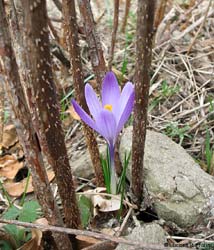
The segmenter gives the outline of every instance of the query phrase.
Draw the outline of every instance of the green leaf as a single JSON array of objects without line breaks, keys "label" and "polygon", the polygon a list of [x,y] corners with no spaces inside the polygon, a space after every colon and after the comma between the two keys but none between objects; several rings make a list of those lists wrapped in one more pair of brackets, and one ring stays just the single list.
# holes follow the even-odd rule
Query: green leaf
[{"label": "green leaf", "polygon": [[6,225],[2,227],[4,228],[4,230],[12,236],[15,240],[18,247],[22,245],[21,244],[22,238],[18,237],[20,236],[20,231],[24,231],[25,230],[17,227],[18,226],[12,225]]},{"label": "green leaf", "polygon": [[3,226],[4,230],[8,233],[12,235],[17,235],[18,228],[16,227],[18,226],[12,225],[7,225]]},{"label": "green leaf", "polygon": [[29,241],[32,237],[32,233],[29,229],[28,232],[26,229],[27,234],[25,236],[25,242]]},{"label": "green leaf", "polygon": [[4,240],[0,240],[0,249],[3,250],[13,250],[13,248],[8,242]]},{"label": "green leaf", "polygon": [[91,207],[92,205],[90,199],[89,199],[85,196],[84,195],[80,195],[78,200],[78,204],[80,211],[81,217],[81,221],[84,228],[88,225],[91,215]]},{"label": "green leaf", "polygon": [[125,75],[127,70],[128,60],[126,59],[124,59],[122,65],[122,70],[121,68],[122,75]]},{"label": "green leaf", "polygon": [[126,151],[125,153],[123,167],[123,169],[120,177],[118,182],[117,189],[117,193],[120,194],[118,193],[123,193],[124,187],[125,189],[125,184],[126,174],[129,163],[131,156],[131,150],[128,154],[128,156]]},{"label": "green leaf", "polygon": [[29,202],[25,202],[18,218],[20,221],[27,222],[34,222],[39,216],[38,209],[39,211],[40,207],[37,201],[27,201]]},{"label": "green leaf", "polygon": [[[25,202],[22,208],[23,209],[19,209],[14,206],[14,205],[8,209],[8,210],[3,216],[4,219],[17,219],[24,222],[31,222],[35,221],[38,217],[39,213],[38,214],[38,209],[40,209],[40,207],[37,201],[27,201],[29,202]],[[3,227],[5,231],[9,233],[14,239],[15,240],[18,247],[19,247],[24,243],[27,241],[27,237],[30,235],[28,229],[18,227],[14,225],[7,225]]]},{"label": "green leaf", "polygon": [[17,218],[19,215],[21,210],[16,207],[13,205],[3,214],[3,218],[7,220],[13,220],[17,219]]},{"label": "green leaf", "polygon": [[118,212],[118,216],[119,220],[121,219],[122,209],[123,201],[125,193],[125,186],[126,174],[129,163],[131,156],[131,151],[130,151],[127,157],[127,152],[125,152],[125,154],[123,166],[123,170],[121,175],[119,179],[119,182],[117,186],[117,193],[121,193],[120,208]]},{"label": "green leaf", "polygon": [[107,146],[106,153],[106,160],[101,154],[101,164],[103,172],[105,184],[107,193],[111,193],[111,172],[110,159],[109,150]]},{"label": "green leaf", "polygon": [[30,210],[34,210],[35,211],[40,209],[41,208],[38,202],[34,200],[30,200],[32,201],[28,201],[24,203],[23,208],[23,209]]}]

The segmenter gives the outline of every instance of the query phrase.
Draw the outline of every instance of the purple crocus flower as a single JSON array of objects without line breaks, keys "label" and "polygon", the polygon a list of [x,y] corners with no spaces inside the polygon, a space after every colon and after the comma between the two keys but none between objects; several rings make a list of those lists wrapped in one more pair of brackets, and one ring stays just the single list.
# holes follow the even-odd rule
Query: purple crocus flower
[{"label": "purple crocus flower", "polygon": [[131,82],[127,82],[121,93],[116,77],[113,72],[108,72],[104,78],[102,86],[102,101],[100,102],[96,94],[91,85],[87,83],[85,87],[85,94],[86,102],[92,117],[87,114],[76,102],[75,99],[71,101],[76,112],[85,123],[104,137],[109,145],[109,149],[111,161],[111,183],[112,193],[116,193],[116,177],[114,163],[114,146],[118,135],[122,129],[124,125],[128,119],[132,111],[134,103],[134,86]]}]

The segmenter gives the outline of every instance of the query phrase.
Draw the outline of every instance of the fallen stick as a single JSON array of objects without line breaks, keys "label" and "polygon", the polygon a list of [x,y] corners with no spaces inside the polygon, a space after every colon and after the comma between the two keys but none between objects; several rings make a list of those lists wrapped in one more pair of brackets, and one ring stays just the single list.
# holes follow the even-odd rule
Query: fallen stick
[{"label": "fallen stick", "polygon": [[[28,228],[34,228],[38,229],[42,231],[50,231],[59,233],[63,233],[75,235],[80,235],[92,237],[99,239],[106,240],[118,243],[129,245],[134,247],[139,250],[139,249],[152,250],[180,250],[180,248],[178,247],[166,247],[162,245],[156,244],[148,244],[131,240],[126,239],[119,237],[112,236],[100,233],[83,230],[67,228],[55,226],[36,224],[34,223],[22,222],[14,220],[10,220],[0,219],[0,223],[7,224],[11,224]],[[182,248],[182,250],[189,250],[189,248]]]}]

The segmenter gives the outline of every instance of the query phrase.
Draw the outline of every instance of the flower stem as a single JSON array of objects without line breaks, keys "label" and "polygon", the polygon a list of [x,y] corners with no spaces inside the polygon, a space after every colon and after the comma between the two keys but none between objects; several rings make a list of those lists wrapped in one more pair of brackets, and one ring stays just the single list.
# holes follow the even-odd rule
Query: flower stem
[{"label": "flower stem", "polygon": [[117,180],[115,168],[114,159],[114,146],[113,144],[109,144],[109,153],[110,157],[111,173],[111,192],[112,194],[116,194],[117,186]]}]

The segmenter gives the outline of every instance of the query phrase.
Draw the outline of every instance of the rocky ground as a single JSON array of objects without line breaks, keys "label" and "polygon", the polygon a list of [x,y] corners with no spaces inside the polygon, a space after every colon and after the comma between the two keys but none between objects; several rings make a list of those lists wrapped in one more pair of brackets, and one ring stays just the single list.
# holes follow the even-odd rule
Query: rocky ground
[{"label": "rocky ground", "polygon": [[[213,1],[206,0],[202,1],[187,1],[175,0],[168,3],[165,15],[157,29],[154,42],[152,66],[149,111],[145,153],[144,188],[142,211],[135,211],[129,201],[129,188],[125,198],[127,202],[123,214],[124,227],[123,232],[129,240],[140,241],[144,243],[168,245],[197,247],[204,241],[200,249],[214,249],[213,225],[214,209],[214,163],[208,164],[207,157],[209,148],[214,157],[213,149],[214,137],[213,129],[214,125],[214,52],[213,48],[214,22],[214,10]],[[80,123],[72,118],[64,112],[69,106],[73,88],[70,74],[53,56],[55,75],[60,96],[62,112],[62,120],[65,130],[67,146],[73,173],[76,178],[76,188],[78,193],[95,188],[93,180],[93,168],[90,157],[85,145]],[[24,191],[27,180],[27,170],[22,149],[19,144],[12,125],[10,111],[6,102],[5,109],[5,130],[1,150],[0,162],[1,166],[0,175],[7,191],[14,201],[19,198]],[[114,69],[122,79],[121,84],[128,80],[133,80],[135,64],[135,43],[136,1],[132,1],[126,31],[122,33],[119,27],[114,60]],[[112,6],[106,0],[104,5],[97,1],[91,1],[97,26],[102,43],[106,60],[107,60],[112,26]],[[99,211],[96,217],[91,219],[86,229],[114,234],[121,226],[115,218],[113,211],[109,216]],[[132,119],[121,135],[120,154],[121,160],[123,160],[125,151],[131,150],[132,126]],[[92,77],[91,68],[86,41],[84,35],[80,34],[85,77]],[[59,36],[61,35],[61,13],[51,4],[49,10],[50,19]],[[1,195],[1,211],[4,212],[7,208],[7,200]],[[121,1],[120,12],[120,24],[123,18],[125,1]],[[98,137],[101,152],[105,152],[104,140]],[[130,165],[127,174],[127,187],[130,185],[131,168]],[[50,168],[48,174],[51,182],[55,176]],[[29,193],[33,192],[33,188],[30,180]],[[131,249],[119,245],[117,249]],[[57,194],[56,187],[53,181],[53,189]],[[82,28],[80,19],[78,19],[80,28]],[[54,36],[50,37],[54,42]],[[91,84],[95,84],[92,79]]]}]

